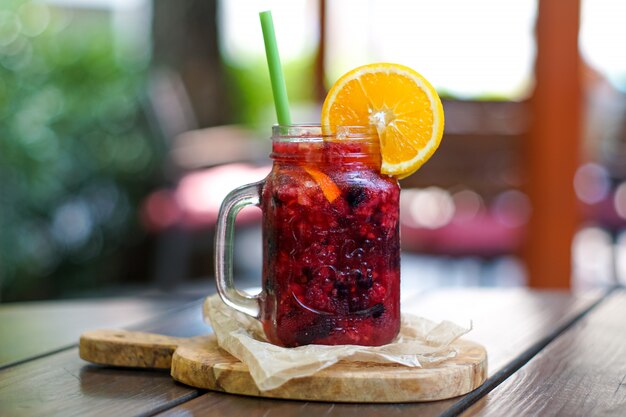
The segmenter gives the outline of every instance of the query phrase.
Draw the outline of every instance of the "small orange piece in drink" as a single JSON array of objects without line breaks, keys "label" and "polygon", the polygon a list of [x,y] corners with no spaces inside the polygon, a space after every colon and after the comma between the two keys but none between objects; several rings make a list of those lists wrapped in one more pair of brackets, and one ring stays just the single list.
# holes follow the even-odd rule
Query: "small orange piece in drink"
[{"label": "small orange piece in drink", "polygon": [[329,202],[333,203],[341,194],[340,190],[331,178],[322,172],[315,168],[311,166],[304,166],[304,170],[309,174],[320,187],[324,195]]}]

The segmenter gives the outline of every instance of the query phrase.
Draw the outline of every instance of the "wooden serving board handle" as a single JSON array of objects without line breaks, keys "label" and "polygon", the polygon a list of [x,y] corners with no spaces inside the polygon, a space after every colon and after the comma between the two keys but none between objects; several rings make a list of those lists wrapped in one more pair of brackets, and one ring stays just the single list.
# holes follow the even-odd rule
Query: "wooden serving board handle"
[{"label": "wooden serving board handle", "polygon": [[172,356],[177,347],[183,342],[190,339],[179,338],[149,333],[121,330],[98,330],[84,333],[80,336],[79,351],[80,357],[87,361],[104,365],[145,368],[164,369],[171,369]]}]

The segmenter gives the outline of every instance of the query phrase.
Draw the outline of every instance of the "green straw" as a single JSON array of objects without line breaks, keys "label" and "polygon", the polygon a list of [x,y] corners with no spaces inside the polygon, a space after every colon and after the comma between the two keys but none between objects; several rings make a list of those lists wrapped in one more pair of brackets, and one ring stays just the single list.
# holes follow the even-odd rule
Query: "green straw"
[{"label": "green straw", "polygon": [[264,11],[259,13],[263,34],[266,54],[269,70],[274,101],[278,122],[282,126],[286,126],[291,124],[291,120],[286,86],[279,55],[271,11]]}]

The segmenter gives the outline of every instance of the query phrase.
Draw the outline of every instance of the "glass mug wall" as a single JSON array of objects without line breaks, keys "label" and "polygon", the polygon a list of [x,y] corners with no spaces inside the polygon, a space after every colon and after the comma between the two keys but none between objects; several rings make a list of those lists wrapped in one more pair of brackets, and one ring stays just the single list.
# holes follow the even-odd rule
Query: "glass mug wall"
[{"label": "glass mug wall", "polygon": [[[218,291],[224,301],[232,307],[260,320],[268,340],[274,344],[290,347],[311,344],[352,344],[373,346],[386,344],[393,340],[399,331],[400,322],[399,186],[396,179],[379,174],[380,158],[377,135],[368,127],[336,127],[331,135],[327,127],[297,126],[274,126],[272,140],[273,169],[263,181],[241,187],[231,192],[223,202],[217,223],[215,260]],[[248,205],[258,205],[262,211],[263,268],[261,294],[253,296],[238,291],[233,285],[232,266],[233,225],[238,211]]]}]

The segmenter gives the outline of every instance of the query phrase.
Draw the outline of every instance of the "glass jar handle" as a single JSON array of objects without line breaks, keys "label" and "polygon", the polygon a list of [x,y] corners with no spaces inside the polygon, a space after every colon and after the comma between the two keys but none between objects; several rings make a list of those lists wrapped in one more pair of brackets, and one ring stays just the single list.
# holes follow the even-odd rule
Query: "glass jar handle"
[{"label": "glass jar handle", "polygon": [[259,301],[259,295],[250,295],[235,289],[233,275],[233,262],[234,228],[235,219],[240,210],[249,205],[260,206],[261,189],[265,181],[261,181],[237,188],[230,192],[223,201],[218,214],[215,239],[215,260],[214,258],[216,282],[219,295],[226,304],[239,311],[258,319],[260,314]]}]

